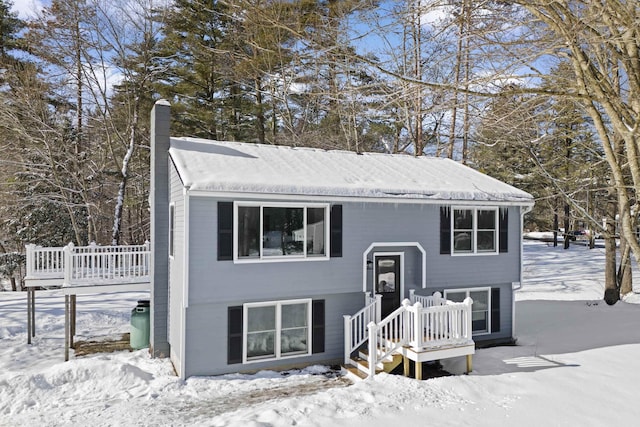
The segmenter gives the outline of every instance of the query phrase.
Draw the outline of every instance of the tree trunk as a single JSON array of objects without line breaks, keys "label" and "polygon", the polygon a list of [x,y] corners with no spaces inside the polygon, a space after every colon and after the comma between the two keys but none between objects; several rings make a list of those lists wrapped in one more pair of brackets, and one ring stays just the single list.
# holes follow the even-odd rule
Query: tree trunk
[{"label": "tree trunk", "polygon": [[618,270],[618,279],[617,284],[619,288],[619,295],[623,296],[633,291],[632,284],[632,273],[630,256],[631,254],[630,247],[627,243],[626,239],[621,234],[620,239],[620,245],[621,261]]},{"label": "tree trunk", "polygon": [[572,236],[570,233],[570,207],[569,205],[565,200],[564,207],[564,250],[569,249]]},{"label": "tree trunk", "polygon": [[616,269],[616,253],[615,230],[615,216],[616,210],[615,201],[609,200],[607,204],[606,230],[605,237],[605,283],[604,300],[609,305],[614,305],[619,299],[619,292],[617,284]]},{"label": "tree trunk", "polygon": [[134,109],[130,132],[128,148],[122,162],[121,175],[121,179],[118,190],[114,215],[114,220],[112,232],[112,245],[117,246],[120,241],[122,218],[122,214],[124,207],[126,189],[129,173],[129,164],[134,152],[136,144],[136,135],[138,124],[140,96],[136,96],[134,100]]},{"label": "tree trunk", "polygon": [[556,201],[556,206],[554,207],[554,211],[553,230],[554,228],[553,235],[553,246],[556,247],[558,246],[558,237],[559,221],[557,209],[557,199]]}]

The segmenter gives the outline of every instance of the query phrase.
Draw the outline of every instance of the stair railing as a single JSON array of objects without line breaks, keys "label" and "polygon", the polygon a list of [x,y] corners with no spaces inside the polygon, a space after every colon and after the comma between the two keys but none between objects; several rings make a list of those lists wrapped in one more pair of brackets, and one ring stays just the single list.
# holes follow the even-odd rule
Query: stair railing
[{"label": "stair railing", "polygon": [[348,364],[353,352],[366,342],[368,338],[367,326],[373,322],[374,324],[380,322],[381,312],[381,301],[382,295],[376,294],[373,298],[367,294],[365,307],[353,315],[344,315],[344,337],[345,341],[344,348],[344,363]]}]

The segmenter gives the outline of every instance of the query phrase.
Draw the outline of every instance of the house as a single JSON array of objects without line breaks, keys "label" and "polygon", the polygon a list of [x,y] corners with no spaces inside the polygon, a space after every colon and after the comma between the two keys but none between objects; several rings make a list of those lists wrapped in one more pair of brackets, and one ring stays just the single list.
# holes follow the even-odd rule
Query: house
[{"label": "house", "polygon": [[[420,307],[434,304],[431,295],[438,291],[443,305],[468,301],[468,324],[475,342],[507,342],[513,340],[513,294],[521,280],[521,235],[523,216],[534,203],[529,194],[448,159],[336,151],[170,137],[170,105],[160,100],[152,112],[151,160],[152,292],[151,346],[154,356],[170,356],[180,377],[283,368],[316,363],[343,362],[356,347],[345,349],[347,341],[366,345],[366,337],[355,339],[347,324],[352,315],[378,300],[378,316],[368,315],[361,328],[412,306],[403,300],[422,298]],[[447,324],[465,323],[450,317]]]}]

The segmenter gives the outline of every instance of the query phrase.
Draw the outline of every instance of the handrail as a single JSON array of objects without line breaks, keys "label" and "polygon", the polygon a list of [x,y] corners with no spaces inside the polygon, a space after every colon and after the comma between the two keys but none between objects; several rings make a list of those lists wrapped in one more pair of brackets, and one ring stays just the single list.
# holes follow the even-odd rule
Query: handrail
[{"label": "handrail", "polygon": [[367,326],[370,322],[379,322],[381,315],[381,301],[382,295],[376,294],[374,298],[367,294],[365,307],[353,315],[344,315],[344,336],[345,342],[344,349],[344,363],[348,364],[352,353],[363,344],[368,339]]},{"label": "handrail", "polygon": [[460,303],[449,302],[447,305],[424,308],[418,303],[408,309],[410,320],[412,326],[410,334],[409,342],[412,347],[421,348],[428,346],[436,346],[461,341],[468,341],[472,339],[471,312],[471,308],[472,302],[471,298],[467,298],[464,302]]},{"label": "handrail", "polygon": [[[461,303],[456,303],[437,297],[428,301],[435,304],[425,308],[420,301],[412,305],[410,300],[405,299],[401,306],[380,322],[371,321],[367,324],[368,334],[368,365],[367,372],[370,379],[374,376],[378,362],[388,357],[401,347],[408,345],[417,349],[429,347],[435,347],[454,343],[465,344],[472,340],[472,298],[467,298]],[[353,316],[345,316],[345,341],[345,349],[345,365],[349,360],[351,352],[367,340],[361,342],[355,347],[350,346],[356,342],[351,335]],[[361,323],[370,306],[367,306],[357,314]]]},{"label": "handrail", "polygon": [[443,298],[441,292],[436,292],[430,296],[416,295],[414,289],[409,290],[410,296],[410,300],[412,304],[420,302],[422,306],[426,308],[434,306],[439,306],[447,304],[447,299]]},{"label": "handrail", "polygon": [[389,356],[397,349],[407,344],[408,326],[406,313],[407,309],[410,305],[410,301],[406,298],[402,303],[402,305],[383,320],[377,324],[372,322],[368,324],[369,334],[369,377],[371,378],[375,375],[375,371],[378,361],[383,360]]},{"label": "handrail", "polygon": [[26,278],[31,278],[36,276],[48,278],[62,278],[64,269],[63,247],[44,247],[31,244],[26,245],[26,258],[27,270]]},{"label": "handrail", "polygon": [[27,279],[61,279],[63,286],[71,286],[80,284],[126,282],[140,282],[148,279],[150,264],[150,246],[148,242],[142,245],[100,246],[94,244],[77,247],[71,243],[64,247],[53,247],[45,248],[31,244],[26,246],[27,270]]}]

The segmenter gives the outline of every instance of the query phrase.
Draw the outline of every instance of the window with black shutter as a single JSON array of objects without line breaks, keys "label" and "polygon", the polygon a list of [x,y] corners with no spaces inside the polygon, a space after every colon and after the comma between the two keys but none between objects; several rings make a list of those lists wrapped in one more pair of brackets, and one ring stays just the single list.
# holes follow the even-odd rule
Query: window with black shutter
[{"label": "window with black shutter", "polygon": [[325,300],[312,300],[312,353],[322,353],[325,349]]},{"label": "window with black shutter", "polygon": [[342,205],[332,205],[330,212],[330,257],[342,257],[342,234],[343,224]]},{"label": "window with black shutter", "polygon": [[440,254],[451,254],[451,211],[450,207],[446,207],[442,206],[444,207],[440,207]]},{"label": "window with black shutter", "polygon": [[228,307],[228,364],[233,364],[242,363],[243,357],[243,306]]},{"label": "window with black shutter", "polygon": [[500,331],[500,288],[492,288],[491,291],[491,333],[495,333]]},{"label": "window with black shutter", "polygon": [[233,202],[218,202],[218,255],[217,259],[221,261],[233,260]]},{"label": "window with black shutter", "polygon": [[504,253],[508,252],[508,208],[500,208],[499,213],[499,252]]}]

